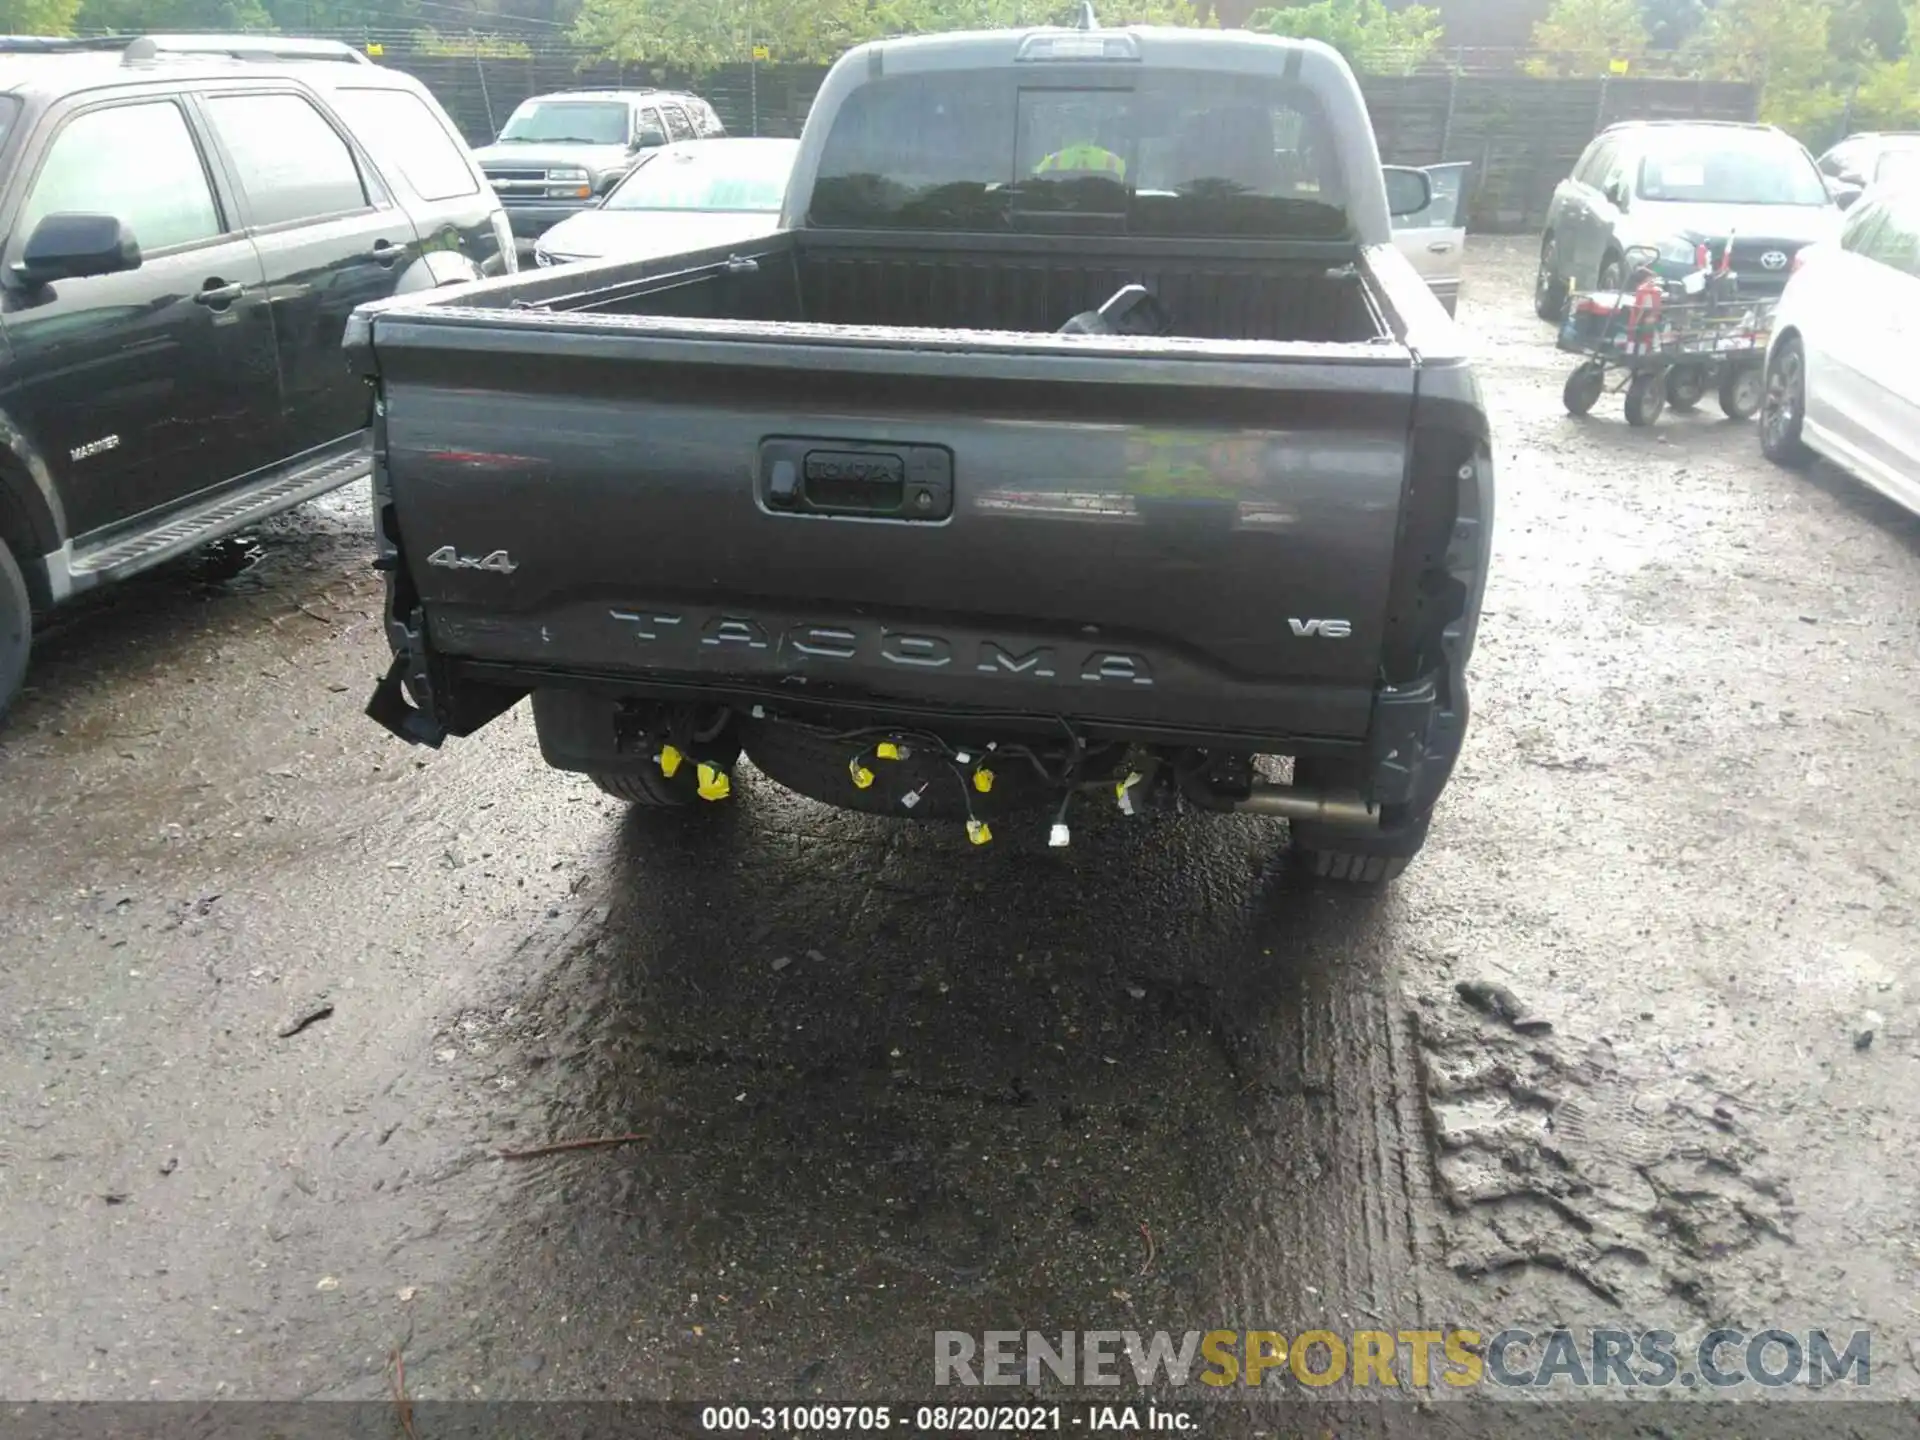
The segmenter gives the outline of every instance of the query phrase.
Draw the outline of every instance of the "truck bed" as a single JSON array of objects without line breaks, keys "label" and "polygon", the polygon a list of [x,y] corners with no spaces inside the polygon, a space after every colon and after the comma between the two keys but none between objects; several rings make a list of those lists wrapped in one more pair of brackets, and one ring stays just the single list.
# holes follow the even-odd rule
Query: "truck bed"
[{"label": "truck bed", "polygon": [[[1064,255],[1056,239],[972,237],[964,249],[945,241],[904,244],[896,235],[868,241],[837,234],[792,233],[709,257],[720,264],[667,263],[666,268],[603,266],[556,272],[513,290],[513,299],[578,313],[645,315],[752,322],[1050,333],[1076,314],[1095,308],[1126,284],[1141,283],[1156,294],[1170,315],[1176,336],[1201,339],[1354,344],[1388,340],[1387,324],[1359,269],[1339,263],[1338,254],[1279,257],[1268,247],[1083,239]],[[730,257],[754,262],[752,274],[723,263]]]},{"label": "truck bed", "polygon": [[[1293,754],[1301,737],[1350,740],[1367,732],[1386,651],[1413,655],[1419,596],[1394,598],[1421,366],[1411,336],[1426,315],[1445,318],[1405,261],[1383,246],[1358,264],[1253,245],[990,239],[965,250],[790,233],[727,252],[535,273],[364,312],[356,342],[379,387],[382,531],[403,571],[394,638],[503,684],[531,689],[552,681],[850,704],[870,712],[994,713],[1169,736],[1235,735]],[[1156,289],[1180,334],[1167,340],[1055,336],[1057,326],[1132,281]],[[775,493],[783,461],[830,502],[783,508]],[[1436,509],[1419,535],[1441,567],[1453,514]],[[909,500],[931,476],[932,506],[916,513]]]}]

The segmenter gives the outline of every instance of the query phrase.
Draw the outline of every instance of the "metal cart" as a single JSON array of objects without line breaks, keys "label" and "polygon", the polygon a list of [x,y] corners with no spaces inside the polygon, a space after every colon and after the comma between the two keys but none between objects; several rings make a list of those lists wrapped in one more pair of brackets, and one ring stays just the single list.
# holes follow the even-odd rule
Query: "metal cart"
[{"label": "metal cart", "polygon": [[1643,270],[1633,291],[1592,293],[1571,303],[1559,340],[1560,350],[1585,357],[1567,379],[1562,398],[1570,415],[1587,416],[1605,393],[1623,393],[1628,424],[1639,427],[1655,425],[1668,406],[1690,412],[1715,388],[1721,408],[1730,419],[1747,420],[1757,413],[1764,398],[1763,364],[1771,326],[1772,304],[1739,300],[1734,276],[1698,274],[1669,282]]}]

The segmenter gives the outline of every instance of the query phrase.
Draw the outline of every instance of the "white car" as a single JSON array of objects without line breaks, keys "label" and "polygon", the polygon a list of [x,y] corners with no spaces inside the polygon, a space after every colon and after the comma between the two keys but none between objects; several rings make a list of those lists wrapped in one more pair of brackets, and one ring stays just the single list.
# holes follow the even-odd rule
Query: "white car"
[{"label": "white car", "polygon": [[1913,512],[1920,513],[1920,342],[1920,187],[1910,185],[1873,191],[1850,211],[1840,242],[1802,251],[1775,313],[1760,426],[1764,454],[1787,466],[1805,464],[1818,453]]},{"label": "white car", "polygon": [[1424,210],[1392,219],[1394,244],[1428,283],[1450,315],[1455,313],[1461,289],[1465,240],[1464,185],[1469,162],[1456,162],[1426,167],[1432,200]]},{"label": "white car", "polygon": [[644,162],[610,192],[601,206],[578,213],[545,232],[536,243],[535,260],[542,267],[597,259],[645,259],[754,240],[776,232],[779,226],[779,213],[799,141],[779,138],[714,138],[669,145],[650,152]]}]

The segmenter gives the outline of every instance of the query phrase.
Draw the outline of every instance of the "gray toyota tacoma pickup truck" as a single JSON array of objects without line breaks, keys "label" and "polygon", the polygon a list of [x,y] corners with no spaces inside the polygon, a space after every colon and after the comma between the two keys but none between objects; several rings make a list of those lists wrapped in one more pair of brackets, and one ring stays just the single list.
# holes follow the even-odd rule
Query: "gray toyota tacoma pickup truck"
[{"label": "gray toyota tacoma pickup truck", "polygon": [[1467,669],[1488,562],[1493,492],[1487,419],[1455,325],[1392,243],[1391,215],[1425,208],[1428,182],[1417,172],[1384,172],[1355,77],[1331,48],[1259,35],[1084,26],[874,42],[841,58],[810,111],[779,234],[725,249],[524,274],[361,310],[347,342],[375,387],[375,507],[394,661],[368,712],[401,738],[430,745],[473,732],[530,694],[544,758],[637,805],[699,807],[728,794],[742,753],[762,776],[830,805],[954,825],[980,844],[1026,815],[1062,845],[1080,808],[1237,810],[1287,819],[1294,851],[1316,875],[1364,884],[1391,878],[1419,850],[1464,738]]}]

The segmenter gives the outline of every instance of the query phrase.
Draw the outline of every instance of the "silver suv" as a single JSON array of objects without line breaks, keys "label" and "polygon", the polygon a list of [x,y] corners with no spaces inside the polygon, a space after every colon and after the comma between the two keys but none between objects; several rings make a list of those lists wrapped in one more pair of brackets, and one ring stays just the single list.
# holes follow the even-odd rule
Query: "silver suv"
[{"label": "silver suv", "polygon": [[1555,189],[1542,239],[1535,306],[1545,320],[1559,317],[1569,290],[1618,289],[1639,264],[1688,263],[1703,242],[1716,256],[1730,240],[1741,292],[1776,297],[1785,284],[1793,256],[1806,244],[1836,239],[1843,218],[1810,154],[1794,139],[1775,127],[1724,122],[1636,122],[1612,125],[1591,143],[1570,177]]},{"label": "silver suv", "polygon": [[552,226],[594,205],[633,169],[642,151],[671,143],[718,137],[726,133],[719,118],[707,101],[685,93],[647,89],[569,91],[531,97],[516,107],[493,144],[475,152],[479,163],[505,208],[521,254],[531,256],[534,241]]}]

